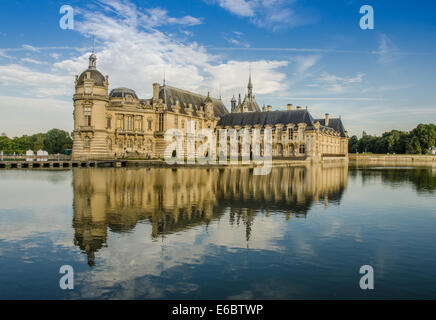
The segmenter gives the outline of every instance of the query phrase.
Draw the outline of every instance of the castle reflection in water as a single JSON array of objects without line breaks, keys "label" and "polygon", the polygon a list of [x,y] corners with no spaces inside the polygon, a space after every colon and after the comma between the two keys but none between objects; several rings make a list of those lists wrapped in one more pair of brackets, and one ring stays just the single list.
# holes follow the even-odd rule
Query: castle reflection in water
[{"label": "castle reflection in water", "polygon": [[75,231],[74,242],[88,257],[88,265],[95,265],[95,253],[107,244],[108,230],[115,233],[122,233],[132,231],[138,222],[150,223],[152,227],[151,238],[156,239],[200,225],[208,225],[212,220],[227,219],[230,224],[244,224],[247,242],[256,235],[251,234],[251,226],[257,215],[269,216],[272,212],[283,214],[288,221],[291,217],[304,218],[314,203],[322,203],[326,206],[333,202],[339,202],[347,185],[348,177],[348,166],[324,168],[318,167],[298,167],[274,168],[269,176],[255,176],[251,168],[203,169],[150,169],[146,168],[134,169],[86,169],[78,168],[73,170],[74,206],[74,217],[73,226]]}]

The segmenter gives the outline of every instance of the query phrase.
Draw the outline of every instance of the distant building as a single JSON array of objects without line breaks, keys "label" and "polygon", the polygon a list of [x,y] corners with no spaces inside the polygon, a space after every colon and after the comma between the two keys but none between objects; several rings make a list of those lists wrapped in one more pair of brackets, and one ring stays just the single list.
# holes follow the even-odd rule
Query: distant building
[{"label": "distant building", "polygon": [[240,130],[244,128],[249,129],[260,129],[261,136],[266,128],[270,128],[273,134],[272,149],[273,157],[296,157],[307,156],[317,161],[321,160],[323,156],[348,156],[348,141],[347,132],[344,127],[340,118],[331,119],[327,113],[324,119],[314,119],[308,110],[299,107],[295,110],[292,109],[292,105],[288,105],[288,111],[275,111],[244,113],[234,113],[223,116],[219,121],[217,125],[217,129],[233,129]]},{"label": "distant building", "polygon": [[314,119],[307,109],[297,107],[295,111],[290,103],[287,107],[287,111],[272,111],[271,105],[261,111],[253,93],[253,86],[250,72],[247,93],[243,101],[239,94],[239,102],[232,98],[230,114],[221,100],[166,85],[153,84],[153,97],[148,99],[140,99],[132,88],[115,88],[109,92],[109,78],[101,74],[96,67],[97,56],[92,53],[89,59],[89,66],[75,81],[73,149],[72,154],[74,158],[111,158],[129,155],[136,155],[156,157],[163,157],[168,143],[164,138],[165,131],[177,128],[187,137],[187,122],[194,121],[196,131],[207,128],[216,129],[233,129],[240,130],[244,128],[259,129],[271,128],[273,132],[273,157],[309,157],[317,161],[324,156],[339,156],[343,157],[348,155],[348,137],[340,118],[330,118],[328,114],[322,119]]},{"label": "distant building", "polygon": [[253,87],[251,79],[251,71],[250,73],[248,87],[248,93],[245,97],[243,101],[241,99],[241,94],[239,94],[239,98],[237,102],[234,96],[232,99],[231,102],[231,112],[234,113],[258,112],[260,112],[261,111],[253,93]]}]

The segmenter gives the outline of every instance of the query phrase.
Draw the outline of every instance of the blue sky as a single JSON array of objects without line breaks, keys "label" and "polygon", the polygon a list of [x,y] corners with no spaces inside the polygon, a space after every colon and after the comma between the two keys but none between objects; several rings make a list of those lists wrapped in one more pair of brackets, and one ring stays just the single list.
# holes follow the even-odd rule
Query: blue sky
[{"label": "blue sky", "polygon": [[[435,88],[436,54],[436,2],[424,0],[413,1],[301,0],[236,0],[146,1],[140,0],[42,1],[25,0],[21,1],[3,1],[0,13],[0,131],[12,136],[44,131],[54,127],[72,131],[72,97],[74,90],[74,76],[86,69],[94,35],[98,60],[98,69],[109,76],[111,88],[123,86],[133,88],[141,98],[151,97],[152,82],[162,82],[164,72],[168,84],[204,94],[221,95],[227,106],[232,96],[246,93],[249,66],[251,65],[256,98],[260,104],[271,104],[275,110],[284,109],[287,103],[308,107],[314,116],[320,117],[327,112],[334,117],[341,116],[350,134],[360,135],[364,130],[375,135],[393,129],[410,130],[420,123],[436,123],[436,92]],[[375,30],[362,30],[359,26],[360,15],[359,10],[362,5],[372,5],[375,13]],[[61,5],[71,5],[75,11],[75,30],[62,30],[59,26]]]}]

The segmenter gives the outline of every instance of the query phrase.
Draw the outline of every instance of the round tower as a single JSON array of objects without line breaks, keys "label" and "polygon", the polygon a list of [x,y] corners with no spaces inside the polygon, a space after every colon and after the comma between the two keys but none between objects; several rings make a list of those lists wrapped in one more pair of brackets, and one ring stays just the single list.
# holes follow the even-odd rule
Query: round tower
[{"label": "round tower", "polygon": [[97,159],[114,156],[109,147],[113,144],[108,141],[106,111],[106,107],[109,101],[108,90],[108,76],[103,76],[97,69],[97,57],[93,52],[89,58],[89,67],[80,76],[76,76],[75,85],[75,93],[73,98],[74,104],[74,121],[73,144],[73,158],[78,159]]}]

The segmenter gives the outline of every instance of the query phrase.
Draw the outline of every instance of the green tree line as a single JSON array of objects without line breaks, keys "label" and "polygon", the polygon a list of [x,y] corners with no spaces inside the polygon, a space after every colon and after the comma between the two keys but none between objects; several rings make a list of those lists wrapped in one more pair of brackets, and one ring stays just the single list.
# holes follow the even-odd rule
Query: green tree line
[{"label": "green tree line", "polygon": [[419,124],[417,127],[409,132],[394,130],[384,133],[380,136],[367,135],[365,131],[360,139],[356,136],[352,136],[349,141],[349,152],[354,153],[397,154],[427,154],[430,147],[436,146],[436,124]]},{"label": "green tree line", "polygon": [[33,150],[35,153],[39,150],[44,150],[51,154],[63,153],[65,149],[72,149],[73,140],[68,132],[58,129],[53,129],[45,133],[39,133],[32,135],[24,135],[20,137],[9,138],[5,133],[1,134],[0,139],[0,151],[2,151],[6,154],[24,154],[28,150]]}]

